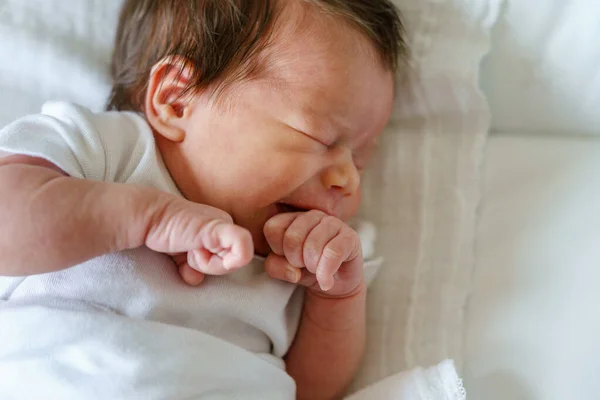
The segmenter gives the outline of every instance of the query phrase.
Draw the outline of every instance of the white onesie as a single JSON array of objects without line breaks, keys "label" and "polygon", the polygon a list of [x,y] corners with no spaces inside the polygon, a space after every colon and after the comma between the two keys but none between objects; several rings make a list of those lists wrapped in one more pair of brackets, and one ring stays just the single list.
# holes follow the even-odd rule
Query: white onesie
[{"label": "white onesie", "polygon": [[[296,332],[302,307],[302,293],[293,285],[271,279],[264,272],[262,260],[256,258],[250,266],[224,277],[208,277],[199,288],[184,285],[171,259],[146,248],[103,256],[64,271],[23,278],[0,277],[0,398],[9,398],[17,393],[27,399],[39,398],[205,398],[282,399],[294,397],[294,383],[285,373],[283,359]],[[180,195],[162,161],[149,126],[142,117],[134,113],[112,112],[94,114],[85,108],[65,103],[55,102],[44,105],[42,114],[23,118],[0,131],[0,152],[29,155],[46,159],[73,177],[93,180],[143,185]]]}]

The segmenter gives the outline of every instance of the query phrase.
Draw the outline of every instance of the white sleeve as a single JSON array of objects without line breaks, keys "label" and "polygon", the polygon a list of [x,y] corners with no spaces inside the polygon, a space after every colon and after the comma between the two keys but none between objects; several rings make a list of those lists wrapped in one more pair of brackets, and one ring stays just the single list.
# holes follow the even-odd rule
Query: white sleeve
[{"label": "white sleeve", "polygon": [[0,153],[18,154],[41,158],[52,163],[72,177],[99,181],[136,184],[156,188],[176,195],[180,194],[167,169],[158,150],[151,128],[141,116],[134,113],[122,112],[94,113],[84,107],[62,102],[45,103],[41,114],[25,117],[13,123],[0,131]]},{"label": "white sleeve", "polygon": [[63,103],[47,103],[43,108],[41,114],[24,117],[12,123],[0,131],[0,152],[12,154],[19,154],[42,158],[54,164],[72,177],[102,181],[106,179],[106,149],[100,136],[90,122],[91,112],[80,107]]}]

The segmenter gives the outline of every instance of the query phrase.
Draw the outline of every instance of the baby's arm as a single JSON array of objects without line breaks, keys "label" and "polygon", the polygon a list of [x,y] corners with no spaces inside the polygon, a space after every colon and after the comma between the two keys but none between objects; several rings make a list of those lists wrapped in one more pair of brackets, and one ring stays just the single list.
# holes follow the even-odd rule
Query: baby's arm
[{"label": "baby's arm", "polygon": [[42,159],[16,155],[0,159],[0,275],[22,276],[50,272],[65,269],[101,255],[146,245],[156,251],[168,253],[188,252],[189,265],[205,273],[219,274],[244,265],[251,259],[253,251],[250,233],[232,224],[228,214],[211,207],[195,204],[155,189],[137,186],[93,181],[68,177],[54,165]]},{"label": "baby's arm", "polygon": [[357,234],[341,221],[317,211],[307,213],[279,215],[268,222],[265,228],[265,235],[273,251],[266,261],[267,272],[274,278],[299,284],[307,288],[302,316],[296,337],[286,357],[287,372],[296,380],[299,399],[334,399],[341,398],[358,369],[364,353],[365,343],[365,316],[366,288],[363,272],[363,263],[360,242]]},{"label": "baby's arm", "polygon": [[359,368],[364,352],[366,335],[365,330],[365,315],[366,287],[362,284],[353,294],[343,299],[326,298],[307,290],[302,318],[296,338],[286,358],[287,372],[296,380],[299,399],[340,399]]}]

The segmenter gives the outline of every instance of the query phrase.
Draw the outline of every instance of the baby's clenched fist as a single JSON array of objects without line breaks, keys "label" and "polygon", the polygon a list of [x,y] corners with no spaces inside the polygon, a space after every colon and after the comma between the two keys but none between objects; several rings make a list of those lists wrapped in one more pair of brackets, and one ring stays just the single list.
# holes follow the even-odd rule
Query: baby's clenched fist
[{"label": "baby's clenched fist", "polygon": [[265,267],[269,275],[277,279],[299,284],[319,293],[334,297],[341,297],[349,295],[364,282],[361,244],[357,233],[342,221],[319,211],[314,210],[304,213],[294,213],[280,214],[272,218],[265,224],[264,233],[273,253],[268,256]]},{"label": "baby's clenched fist", "polygon": [[178,265],[180,274],[185,282],[192,285],[197,285],[201,283],[205,275],[225,275],[247,265],[251,260],[254,254],[254,248],[251,234],[247,229],[233,223],[232,218],[225,212],[216,208],[191,202],[173,196],[168,199],[151,220],[147,230],[145,241],[146,246],[155,251],[170,254]]}]

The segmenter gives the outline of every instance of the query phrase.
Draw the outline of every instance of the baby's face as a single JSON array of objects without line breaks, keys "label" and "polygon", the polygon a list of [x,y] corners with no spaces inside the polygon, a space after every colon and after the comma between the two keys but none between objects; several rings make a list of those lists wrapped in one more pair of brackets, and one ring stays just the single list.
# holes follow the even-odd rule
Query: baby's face
[{"label": "baby's face", "polygon": [[268,254],[269,248],[263,235],[263,226],[277,213],[317,209],[346,221],[356,214],[360,200],[360,177],[390,116],[393,102],[393,75],[381,66],[364,38],[346,28],[337,27],[323,32],[306,32],[292,36],[277,51],[273,65],[276,81],[257,80],[241,84],[235,91],[224,110],[199,96],[194,104],[186,140],[163,152],[166,164],[180,189],[188,199],[220,208],[231,214],[235,222],[251,230],[258,254]]}]

